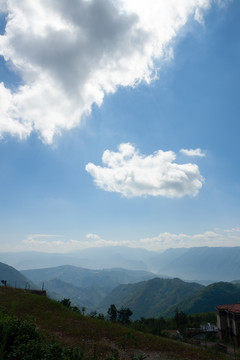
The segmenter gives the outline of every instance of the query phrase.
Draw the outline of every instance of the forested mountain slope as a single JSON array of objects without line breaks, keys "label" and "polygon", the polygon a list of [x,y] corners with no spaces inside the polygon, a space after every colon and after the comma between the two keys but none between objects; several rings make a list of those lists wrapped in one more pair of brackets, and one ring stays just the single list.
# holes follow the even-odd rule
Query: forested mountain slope
[{"label": "forested mountain slope", "polygon": [[196,283],[187,283],[177,278],[171,279],[165,279],[156,278],[135,284],[121,285],[114,289],[100,304],[100,309],[105,310],[112,304],[114,304],[118,307],[129,307],[133,312],[133,318],[148,317],[158,317],[164,313],[170,306],[175,304],[181,300],[201,290],[203,286]]},{"label": "forested mountain slope", "polygon": [[166,311],[164,315],[167,316],[173,316],[175,308],[177,307],[179,311],[183,311],[187,314],[193,314],[207,312],[212,312],[216,311],[216,306],[220,305],[229,304],[240,302],[240,285],[230,283],[226,282],[218,282],[205,287],[197,293],[181,301]]}]

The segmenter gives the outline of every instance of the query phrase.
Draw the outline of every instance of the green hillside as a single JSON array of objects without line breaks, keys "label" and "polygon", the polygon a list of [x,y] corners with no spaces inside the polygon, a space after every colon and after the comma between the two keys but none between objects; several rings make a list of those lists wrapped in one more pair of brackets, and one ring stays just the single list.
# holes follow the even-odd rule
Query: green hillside
[{"label": "green hillside", "polygon": [[200,291],[204,287],[196,283],[187,283],[177,278],[173,279],[163,279],[155,278],[153,279],[135,284],[121,285],[114,289],[100,304],[100,309],[105,310],[112,304],[114,304],[118,307],[124,306],[125,307],[129,307],[133,312],[133,318],[137,319],[141,317],[158,317],[164,313],[170,306],[175,304],[189,296]]},{"label": "green hillside", "polygon": [[[207,286],[197,293],[177,303],[178,311],[183,311],[187,314],[193,314],[205,312],[213,312],[216,310],[216,306],[225,304],[229,304],[236,303],[240,301],[240,285],[235,284],[226,282],[219,282]],[[165,313],[164,316],[173,316],[176,306],[169,308]]]},{"label": "green hillside", "polygon": [[[180,343],[172,340],[141,333],[121,325],[91,318],[72,311],[61,304],[46,297],[31,294],[23,290],[2,287],[0,290],[0,307],[1,311],[9,311],[19,319],[34,318],[38,329],[50,339],[54,336],[56,340],[62,344],[80,348],[83,354],[82,359],[89,360],[117,359],[121,360],[126,359],[145,359],[192,360],[216,360],[216,354],[197,347]],[[218,360],[227,359],[222,355],[217,355]],[[32,359],[30,353],[28,359]],[[0,317],[0,326],[2,326]]]}]

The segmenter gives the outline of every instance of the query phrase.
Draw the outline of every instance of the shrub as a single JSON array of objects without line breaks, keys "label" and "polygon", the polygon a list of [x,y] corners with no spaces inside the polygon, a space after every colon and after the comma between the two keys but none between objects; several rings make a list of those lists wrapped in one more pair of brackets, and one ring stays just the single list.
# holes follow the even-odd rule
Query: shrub
[{"label": "shrub", "polygon": [[0,359],[17,360],[69,360],[67,359],[76,360],[82,360],[84,356],[83,352],[81,350],[72,348],[65,348],[53,340],[50,342],[45,339],[44,336],[39,333],[34,322],[30,319],[22,320],[22,321],[12,316],[0,312]]}]

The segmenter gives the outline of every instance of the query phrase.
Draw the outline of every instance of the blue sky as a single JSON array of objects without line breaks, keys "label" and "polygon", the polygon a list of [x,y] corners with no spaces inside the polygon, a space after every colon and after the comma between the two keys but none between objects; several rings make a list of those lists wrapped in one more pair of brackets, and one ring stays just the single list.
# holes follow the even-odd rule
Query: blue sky
[{"label": "blue sky", "polygon": [[[171,9],[162,1],[159,9],[144,19],[144,2],[129,1],[129,9],[125,3],[124,13],[120,13],[118,1],[75,0],[76,12],[71,12],[65,0],[59,2],[39,0],[39,8],[33,9],[29,0],[19,3],[15,1],[10,5],[3,0],[0,4],[1,15],[0,62],[0,136],[0,242],[2,251],[31,250],[62,252],[88,247],[119,244],[156,250],[172,247],[209,246],[238,246],[240,242],[239,216],[240,212],[239,154],[240,78],[240,1],[217,2],[204,0],[184,2],[173,0]],[[156,12],[161,10],[162,15],[156,22]],[[72,28],[77,27],[78,31],[71,35]],[[44,21],[46,11],[51,15]],[[87,41],[82,41],[83,33]],[[104,153],[105,163],[101,162]],[[83,16],[85,10],[87,19]]]}]

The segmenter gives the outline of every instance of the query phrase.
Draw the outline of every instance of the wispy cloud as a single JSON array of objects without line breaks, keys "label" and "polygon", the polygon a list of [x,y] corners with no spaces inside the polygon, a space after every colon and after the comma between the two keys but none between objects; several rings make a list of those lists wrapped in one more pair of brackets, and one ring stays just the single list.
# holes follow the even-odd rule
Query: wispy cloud
[{"label": "wispy cloud", "polygon": [[21,85],[12,91],[5,83],[0,83],[0,137],[7,133],[25,139],[35,130],[44,142],[51,143],[55,135],[79,125],[84,117],[90,113],[93,104],[102,105],[105,94],[115,92],[119,86],[135,86],[142,81],[150,82],[156,75],[161,66],[159,60],[171,58],[173,53],[171,46],[173,40],[190,17],[198,21],[202,22],[204,12],[210,7],[211,0],[170,0],[166,1],[144,0],[74,0],[69,7],[69,0],[40,0],[36,1],[28,0],[0,0],[0,11],[8,11],[7,24],[5,34],[0,37],[0,53],[22,80]]},{"label": "wispy cloud", "polygon": [[[171,248],[180,248],[201,247],[206,246],[211,247],[240,246],[240,227],[235,227],[231,229],[218,229],[210,230],[200,233],[177,233],[163,232],[156,236],[152,237],[148,237],[132,240],[121,240],[107,239],[97,234],[89,233],[82,239],[67,239],[58,235],[53,235],[37,234],[29,235],[26,239],[22,241],[22,245],[15,250],[17,251],[30,250],[57,253],[66,253],[71,251],[97,247],[112,246],[126,246],[136,248],[143,248],[155,251],[162,251]],[[3,251],[14,251],[14,249],[6,246]]]},{"label": "wispy cloud", "polygon": [[207,231],[203,233],[190,234],[182,233],[177,234],[171,233],[166,232],[162,233],[155,237],[144,238],[139,240],[139,245],[149,249],[156,250],[164,250],[170,248],[180,248],[199,247],[206,246],[213,247],[230,246],[228,247],[236,246],[240,246],[240,232],[237,227],[229,230],[224,230],[218,229],[214,231]]},{"label": "wispy cloud", "polygon": [[178,198],[186,195],[195,196],[201,188],[203,183],[203,178],[200,173],[197,165],[189,163],[185,164],[178,164],[175,162],[176,156],[174,152],[170,151],[165,151],[159,150],[152,154],[147,156],[139,153],[131,143],[120,144],[117,152],[106,150],[103,154],[102,161],[105,167],[98,166],[92,163],[86,164],[86,171],[92,175],[97,186],[106,191],[120,193],[126,197],[147,196],[145,195],[157,196],[161,196],[173,198]]},{"label": "wispy cloud", "polygon": [[28,235],[27,238],[22,241],[24,245],[26,245],[30,247],[35,247],[37,246],[44,247],[47,249],[49,249],[53,247],[60,246],[64,244],[64,241],[60,240],[55,240],[63,237],[61,235],[43,234],[30,234],[32,235]]},{"label": "wispy cloud", "polygon": [[199,148],[195,149],[181,149],[180,152],[181,153],[187,156],[192,157],[204,157],[207,155]]},{"label": "wispy cloud", "polygon": [[[27,238],[22,241],[22,245],[16,249],[21,251],[25,250],[40,251],[54,253],[64,253],[76,250],[80,250],[88,248],[110,246],[114,246],[118,245],[123,246],[130,246],[132,245],[131,241],[125,241],[106,240],[102,238],[98,234],[88,233],[85,238],[79,240],[73,239],[67,239],[62,236],[58,235],[36,234],[32,234],[27,236]],[[13,250],[6,247],[4,251]]]}]

